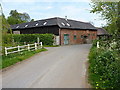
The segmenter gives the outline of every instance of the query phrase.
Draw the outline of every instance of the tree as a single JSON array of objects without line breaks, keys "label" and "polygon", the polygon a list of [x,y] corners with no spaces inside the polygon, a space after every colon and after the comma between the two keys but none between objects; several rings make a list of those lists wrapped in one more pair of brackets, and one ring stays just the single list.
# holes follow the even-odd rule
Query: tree
[{"label": "tree", "polygon": [[111,34],[113,34],[118,31],[118,27],[116,21],[117,23],[118,15],[118,9],[119,5],[118,7],[118,2],[98,2],[92,1],[91,7],[92,7],[91,13],[96,13],[96,14],[100,13],[102,18],[103,19],[107,21],[107,25],[106,26],[108,30]]},{"label": "tree", "polygon": [[118,16],[117,21],[118,33],[120,36],[120,0],[118,3]]},{"label": "tree", "polygon": [[0,24],[1,26],[0,27],[2,32],[0,33],[4,34],[2,33],[7,33],[9,28],[10,28],[10,26],[6,19],[4,14],[3,13],[1,3],[0,6],[0,12],[1,10],[0,17],[0,22],[1,20]]},{"label": "tree", "polygon": [[7,19],[7,20],[10,25],[17,24],[21,23],[30,22],[31,19],[30,18],[29,14],[25,13],[20,13],[16,10],[11,10],[9,14],[10,15]]},{"label": "tree", "polygon": [[33,19],[32,18],[30,22],[33,22],[35,20]]},{"label": "tree", "polygon": [[21,21],[20,20],[15,18],[11,16],[7,18],[8,23],[12,25],[15,24],[21,23]]}]

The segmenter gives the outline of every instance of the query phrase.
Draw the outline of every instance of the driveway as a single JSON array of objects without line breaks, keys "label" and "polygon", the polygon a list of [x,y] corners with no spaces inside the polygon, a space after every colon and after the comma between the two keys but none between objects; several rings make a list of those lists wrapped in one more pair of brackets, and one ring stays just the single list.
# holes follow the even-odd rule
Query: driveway
[{"label": "driveway", "polygon": [[47,48],[48,50],[48,51],[40,53],[20,63],[13,66],[5,71],[3,71],[2,76],[3,84],[3,88],[88,88],[88,86],[86,76],[86,64],[88,55],[91,45],[89,44],[84,44],[80,45],[74,45],[55,47],[51,47]]}]

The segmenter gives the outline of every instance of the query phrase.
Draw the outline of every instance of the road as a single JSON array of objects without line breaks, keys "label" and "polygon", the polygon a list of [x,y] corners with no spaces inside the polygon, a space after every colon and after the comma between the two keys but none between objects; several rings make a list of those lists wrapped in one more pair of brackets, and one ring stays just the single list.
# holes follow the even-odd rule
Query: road
[{"label": "road", "polygon": [[90,86],[87,84],[86,73],[86,64],[88,55],[91,45],[89,44],[83,44],[81,45],[73,45],[56,47],[52,47],[46,48],[49,50],[44,52],[43,52],[36,55],[11,67],[2,73],[2,81],[3,79],[2,87],[5,88],[87,88]]}]

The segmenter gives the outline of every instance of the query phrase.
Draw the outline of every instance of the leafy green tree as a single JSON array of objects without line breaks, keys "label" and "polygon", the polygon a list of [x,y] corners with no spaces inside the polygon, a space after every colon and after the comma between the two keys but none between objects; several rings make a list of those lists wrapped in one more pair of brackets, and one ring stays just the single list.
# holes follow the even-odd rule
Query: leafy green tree
[{"label": "leafy green tree", "polygon": [[7,21],[10,22],[8,23],[12,25],[15,24],[21,23],[21,21],[11,16],[7,18]]},{"label": "leafy green tree", "polygon": [[29,14],[25,13],[20,13],[16,10],[11,10],[9,14],[10,15],[7,19],[7,20],[10,25],[23,23],[27,22],[31,22],[29,21],[31,20]]},{"label": "leafy green tree", "polygon": [[118,33],[120,36],[120,0],[118,3],[118,16],[117,21]]},{"label": "leafy green tree", "polygon": [[[97,88],[104,89],[112,88],[113,89],[118,90],[120,85],[120,66],[119,68],[120,61],[120,57],[119,59],[120,53],[120,1],[118,2],[95,2],[93,1],[91,5],[92,8],[91,13],[100,13],[103,19],[107,21],[107,25],[104,27],[109,30],[109,31],[112,35],[112,37],[111,39],[107,39],[103,41],[104,40],[100,40],[101,46],[99,49],[92,51],[94,54],[91,59],[91,61],[93,61],[91,65],[93,64],[96,66],[94,67],[92,67],[91,70],[98,70],[98,72],[94,71],[96,72],[90,75],[94,78],[91,78],[91,80],[94,84],[92,85]],[[94,77],[98,77],[99,78],[98,80]],[[96,50],[99,53],[97,54],[96,55]],[[101,62],[101,61],[105,62],[104,64],[102,63]],[[99,66],[96,64],[100,64]],[[98,50],[102,49],[101,50],[101,51]],[[97,65],[99,67],[96,67]],[[101,57],[100,55],[101,52]],[[95,59],[95,63],[94,61]],[[97,85],[96,83],[97,81]],[[103,82],[105,83],[102,83]]]},{"label": "leafy green tree", "polygon": [[3,13],[1,14],[3,15],[0,15],[2,27],[1,26],[2,34],[6,34],[10,28],[10,26],[5,17]]},{"label": "leafy green tree", "polygon": [[31,19],[31,22],[35,21],[33,20],[35,19]]},{"label": "leafy green tree", "polygon": [[113,33],[117,32],[118,28],[117,23],[116,24],[118,17],[118,9],[119,5],[118,7],[118,2],[96,2],[93,0],[92,1],[91,7],[92,7],[91,13],[96,13],[96,14],[100,13],[102,18],[102,19],[107,21],[107,23],[106,27],[110,33],[115,34]]}]

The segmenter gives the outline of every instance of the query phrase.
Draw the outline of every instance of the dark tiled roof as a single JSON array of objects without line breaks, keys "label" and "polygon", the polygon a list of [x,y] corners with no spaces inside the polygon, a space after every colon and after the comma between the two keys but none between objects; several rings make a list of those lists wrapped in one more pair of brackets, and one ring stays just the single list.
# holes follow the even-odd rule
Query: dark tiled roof
[{"label": "dark tiled roof", "polygon": [[67,19],[67,20],[64,18],[54,17],[56,18],[52,18],[40,20],[26,23],[19,24],[13,25],[11,25],[11,27],[14,31],[14,29],[18,29],[31,28],[36,27],[51,26],[57,25],[61,28],[74,29],[87,29],[96,30],[96,28],[92,25],[89,23],[78,21]]},{"label": "dark tiled roof", "polygon": [[105,29],[101,28],[97,28],[97,35],[108,35],[108,33]]}]

